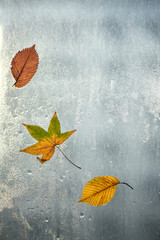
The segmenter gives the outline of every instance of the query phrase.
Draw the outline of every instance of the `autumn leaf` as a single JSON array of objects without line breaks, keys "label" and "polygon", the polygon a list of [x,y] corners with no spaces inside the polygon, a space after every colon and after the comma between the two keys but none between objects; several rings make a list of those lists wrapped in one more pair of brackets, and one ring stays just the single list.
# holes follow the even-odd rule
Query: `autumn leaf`
[{"label": "autumn leaf", "polygon": [[82,193],[82,196],[79,202],[78,203],[82,202],[95,206],[101,206],[106,204],[110,201],[111,201],[114,196],[116,189],[118,184],[125,184],[131,188],[133,191],[133,188],[128,184],[124,182],[121,183],[116,177],[108,176],[98,176],[100,177],[96,177],[88,182],[85,186]]},{"label": "autumn leaf", "polygon": [[11,65],[11,70],[12,74],[16,81],[14,85],[15,87],[20,88],[24,86],[29,83],[29,82],[32,78],[36,72],[38,67],[39,60],[38,55],[35,49],[35,45],[32,46],[32,47],[24,49],[23,50],[18,52],[12,60]]},{"label": "autumn leaf", "polygon": [[70,132],[61,133],[60,123],[58,119],[56,112],[51,120],[48,130],[48,132],[46,131],[42,128],[38,126],[32,125],[23,124],[27,129],[31,136],[37,140],[38,142],[35,144],[22,150],[19,151],[22,152],[28,153],[34,155],[42,155],[42,158],[37,157],[37,158],[42,164],[47,161],[50,160],[55,151],[55,148],[57,148],[67,159],[69,161],[74,165],[79,168],[77,165],[70,161],[67,157],[58,146],[59,145],[60,145],[70,137],[76,130],[68,131]]}]

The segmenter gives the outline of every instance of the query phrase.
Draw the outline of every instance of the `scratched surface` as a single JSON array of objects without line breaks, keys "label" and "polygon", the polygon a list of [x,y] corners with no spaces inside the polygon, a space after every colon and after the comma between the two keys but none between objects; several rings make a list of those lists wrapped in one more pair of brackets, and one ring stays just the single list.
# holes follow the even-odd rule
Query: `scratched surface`
[{"label": "scratched surface", "polygon": [[[0,0],[0,150],[0,240],[7,240],[132,240],[155,240],[160,238],[160,214],[159,210],[160,198],[160,2],[152,0],[148,1],[136,0],[81,1],[61,0],[37,0],[33,1],[11,0]],[[77,129],[76,133],[61,146],[66,155],[74,162],[82,167],[82,170],[77,169],[68,162],[60,152],[56,152],[50,161],[41,166],[36,157],[18,151],[36,142],[23,127],[21,123],[35,124],[47,129],[51,118],[56,110],[61,123],[63,132],[68,130]],[[81,196],[82,189],[87,181],[94,177],[103,175],[114,176],[128,183],[134,187],[133,191],[124,185],[119,185],[113,199],[109,204],[98,208],[83,204],[76,204]],[[39,55],[39,69],[29,84],[20,90],[13,87],[14,81],[10,69],[10,62],[17,51],[36,44],[36,49]]]}]

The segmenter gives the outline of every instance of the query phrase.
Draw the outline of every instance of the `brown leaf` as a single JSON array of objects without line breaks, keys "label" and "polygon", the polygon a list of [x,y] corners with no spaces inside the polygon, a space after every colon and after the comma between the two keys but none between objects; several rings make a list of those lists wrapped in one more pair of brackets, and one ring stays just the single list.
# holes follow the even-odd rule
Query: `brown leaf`
[{"label": "brown leaf", "polygon": [[38,67],[39,60],[38,55],[35,49],[35,45],[32,46],[32,47],[24,49],[23,50],[18,52],[12,60],[11,65],[11,71],[16,82],[14,85],[16,85],[14,86],[20,88],[22,87],[29,83],[29,82],[32,78],[36,72]]}]

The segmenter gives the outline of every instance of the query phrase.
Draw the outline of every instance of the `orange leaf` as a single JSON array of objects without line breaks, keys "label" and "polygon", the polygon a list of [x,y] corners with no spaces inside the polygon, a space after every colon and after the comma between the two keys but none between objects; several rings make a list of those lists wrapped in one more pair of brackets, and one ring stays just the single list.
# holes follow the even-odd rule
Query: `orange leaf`
[{"label": "orange leaf", "polygon": [[29,83],[29,82],[32,78],[36,72],[38,67],[39,60],[38,55],[35,49],[35,45],[32,46],[32,47],[24,49],[23,50],[18,52],[12,60],[11,65],[12,66],[11,69],[12,74],[15,79],[15,87],[21,88],[22,87]]},{"label": "orange leaf", "polygon": [[45,154],[45,153],[50,151],[52,148],[53,146],[54,145],[46,140],[38,142],[37,143],[29,147],[19,151],[24,152],[34,155],[38,155]]},{"label": "orange leaf", "polygon": [[86,184],[83,190],[81,200],[77,203],[83,202],[95,206],[100,206],[108,203],[113,197],[115,193],[117,186],[120,182],[117,178],[109,176],[98,176],[100,177],[96,177],[90,181]]},{"label": "orange leaf", "polygon": [[96,177],[88,182],[85,186],[82,193],[82,196],[79,202],[78,203],[82,202],[95,206],[101,206],[106,204],[110,201],[111,201],[114,196],[116,189],[118,184],[124,184],[128,186],[133,190],[133,188],[128,184],[124,182],[120,182],[116,177],[108,176],[98,176],[100,177]]}]

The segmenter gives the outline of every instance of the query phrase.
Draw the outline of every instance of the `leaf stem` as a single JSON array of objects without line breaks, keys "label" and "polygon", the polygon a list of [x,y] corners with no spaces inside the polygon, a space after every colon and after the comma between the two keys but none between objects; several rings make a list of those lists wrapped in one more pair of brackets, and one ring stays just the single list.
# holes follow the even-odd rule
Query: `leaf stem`
[{"label": "leaf stem", "polygon": [[12,85],[12,87],[15,86],[16,82]]},{"label": "leaf stem", "polygon": [[120,182],[119,184],[124,184],[131,188],[133,191],[133,187],[131,187],[128,183],[124,182]]},{"label": "leaf stem", "polygon": [[64,156],[68,161],[76,167],[80,169],[82,168],[78,166],[69,159],[64,153],[58,146],[54,146],[58,149],[59,149],[59,150]]}]

